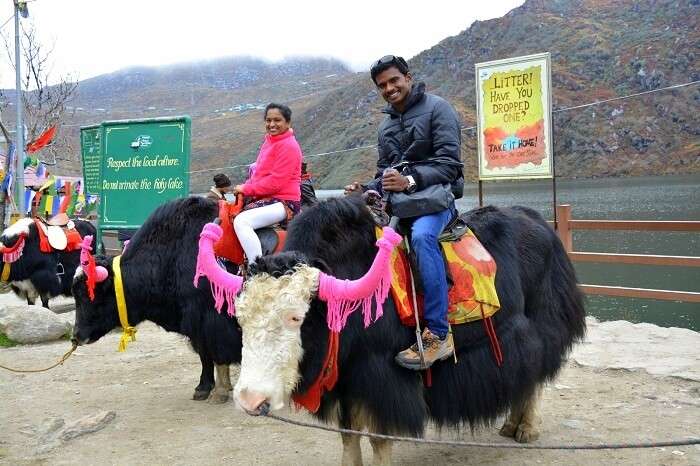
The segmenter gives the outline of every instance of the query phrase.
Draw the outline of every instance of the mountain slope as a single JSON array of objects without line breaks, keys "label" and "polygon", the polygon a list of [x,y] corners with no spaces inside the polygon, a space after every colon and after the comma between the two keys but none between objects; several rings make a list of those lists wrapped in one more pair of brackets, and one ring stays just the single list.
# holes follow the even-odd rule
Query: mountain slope
[{"label": "mountain slope", "polygon": [[[264,133],[262,109],[268,102],[275,101],[291,105],[294,111],[293,119],[312,106],[324,95],[352,78],[353,74],[340,61],[317,58],[290,59],[276,63],[269,63],[259,59],[235,57],[198,63],[188,63],[156,68],[132,68],[93,78],[80,82],[60,131],[65,144],[60,152],[65,154],[50,171],[63,174],[80,173],[79,127],[107,120],[145,118],[174,115],[190,115],[192,119],[192,136],[191,189],[196,192],[208,189],[213,175],[222,167],[248,163],[254,159]],[[5,109],[4,121],[15,121],[11,106]],[[11,102],[14,97],[12,92],[3,92],[5,99]],[[240,177],[244,171],[232,170]]]},{"label": "mountain slope", "polygon": [[[530,0],[501,18],[479,22],[414,57],[409,63],[415,77],[427,83],[428,90],[448,99],[458,109],[464,128],[475,126],[474,63],[549,51],[552,57],[553,131],[556,172],[559,177],[596,177],[700,172],[700,86],[696,85],[572,110],[565,108],[662,88],[671,85],[700,80],[700,0]],[[374,145],[383,105],[367,73],[352,73],[338,60],[297,59],[271,64],[258,59],[239,57],[156,68],[134,68],[82,81],[62,132],[69,135],[64,158],[53,171],[64,173],[80,172],[78,127],[106,120],[189,114],[193,121],[191,190],[195,192],[207,190],[213,174],[222,170],[241,182],[245,170],[241,167],[254,159],[264,132],[260,107],[273,100],[292,106],[292,123],[320,187],[337,188],[352,180],[365,180],[373,175],[377,152],[373,147],[313,157],[317,154]],[[476,172],[476,130],[463,130],[463,157],[466,178],[474,180]],[[4,121],[14,122],[14,116],[5,112]]]},{"label": "mountain slope", "polygon": [[[607,1],[599,0],[569,1],[529,1],[501,18],[476,23],[459,35],[448,38],[410,60],[409,65],[417,78],[426,82],[429,91],[445,97],[458,109],[465,127],[476,125],[474,63],[548,51],[552,56],[552,85],[554,110],[700,79],[700,1]],[[700,99],[700,86],[692,86],[575,110],[555,112],[553,121],[557,177],[587,177],[700,172],[700,116],[696,110]],[[298,125],[300,139],[307,152],[334,150],[375,143],[382,104],[366,72],[347,88],[328,96]],[[350,179],[365,179],[373,174],[374,150],[365,150],[316,158],[313,164],[323,186],[339,186]],[[463,156],[466,177],[474,179],[476,171],[476,131],[463,131]]]}]

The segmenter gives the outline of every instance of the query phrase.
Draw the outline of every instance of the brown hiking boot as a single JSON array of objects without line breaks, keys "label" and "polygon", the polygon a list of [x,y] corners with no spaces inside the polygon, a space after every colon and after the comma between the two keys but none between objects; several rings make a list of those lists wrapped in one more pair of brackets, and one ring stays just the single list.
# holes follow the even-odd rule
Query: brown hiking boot
[{"label": "brown hiking boot", "polygon": [[454,348],[452,340],[449,334],[443,340],[432,334],[427,327],[423,332],[421,337],[423,345],[424,357],[425,365],[421,365],[421,360],[418,348],[418,344],[414,343],[412,346],[396,355],[395,361],[403,367],[414,370],[421,370],[429,368],[436,360],[445,360],[454,354]]}]

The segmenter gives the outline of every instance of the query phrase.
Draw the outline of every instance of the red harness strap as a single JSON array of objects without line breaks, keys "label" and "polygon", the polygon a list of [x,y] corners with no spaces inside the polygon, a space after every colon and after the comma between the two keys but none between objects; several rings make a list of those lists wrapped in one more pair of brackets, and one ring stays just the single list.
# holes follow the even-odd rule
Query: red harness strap
[{"label": "red harness strap", "polygon": [[[21,233],[15,243],[12,247],[1,247],[2,256],[5,267],[9,267],[8,263],[9,264],[19,259],[22,254],[24,247],[25,243],[26,235],[25,233]],[[9,277],[9,271],[8,274]]]},{"label": "red harness strap", "polygon": [[318,376],[314,382],[305,393],[299,393],[292,396],[293,400],[297,407],[303,407],[312,413],[316,413],[320,406],[321,397],[326,392],[333,389],[338,379],[338,367],[339,333],[330,331],[329,334],[327,351],[322,368]]},{"label": "red harness strap", "polygon": [[489,338],[490,343],[493,355],[496,362],[499,367],[501,367],[503,363],[503,357],[499,342],[495,328],[493,324],[492,317],[486,317],[483,309],[483,305],[480,305],[483,319],[482,320],[486,333]]}]

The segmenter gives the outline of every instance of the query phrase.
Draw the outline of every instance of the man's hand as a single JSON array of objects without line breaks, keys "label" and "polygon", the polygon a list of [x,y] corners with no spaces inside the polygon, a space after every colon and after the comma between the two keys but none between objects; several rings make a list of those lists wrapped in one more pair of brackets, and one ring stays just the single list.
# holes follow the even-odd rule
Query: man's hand
[{"label": "man's hand", "polygon": [[382,187],[384,191],[401,192],[407,189],[409,185],[408,179],[404,176],[399,173],[396,169],[388,169],[383,172],[382,181]]},{"label": "man's hand", "polygon": [[362,190],[359,182],[354,182],[344,187],[344,195],[348,195],[357,192],[361,192]]}]

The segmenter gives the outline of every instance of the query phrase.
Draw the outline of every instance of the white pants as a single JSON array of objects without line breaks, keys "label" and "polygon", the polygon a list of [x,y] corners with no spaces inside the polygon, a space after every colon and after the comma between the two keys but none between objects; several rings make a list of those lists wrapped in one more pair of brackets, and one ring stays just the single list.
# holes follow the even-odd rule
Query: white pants
[{"label": "white pants", "polygon": [[282,203],[278,202],[266,206],[255,208],[241,212],[234,219],[233,226],[239,241],[246,255],[249,264],[255,261],[256,258],[262,255],[261,243],[254,230],[262,227],[269,226],[282,221],[286,218],[287,214],[285,207]]}]

